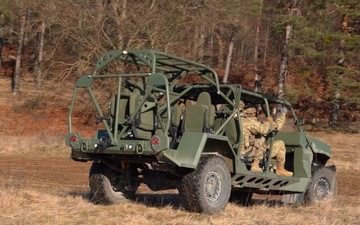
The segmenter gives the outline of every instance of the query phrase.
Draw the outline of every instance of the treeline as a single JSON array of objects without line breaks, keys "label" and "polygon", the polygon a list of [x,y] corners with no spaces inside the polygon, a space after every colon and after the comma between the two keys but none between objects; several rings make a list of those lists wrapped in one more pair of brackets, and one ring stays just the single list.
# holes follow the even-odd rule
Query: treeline
[{"label": "treeline", "polygon": [[256,91],[268,92],[288,100],[305,115],[314,122],[319,118],[329,118],[330,125],[337,126],[342,122],[356,119],[356,114],[360,109],[360,2],[356,0],[288,0],[267,1],[263,0],[175,0],[61,0],[1,0],[0,5],[0,41],[0,46],[4,48],[1,60],[3,67],[10,65],[14,67],[13,81],[13,94],[19,93],[21,72],[28,71],[33,75],[37,87],[41,88],[44,80],[62,81],[74,79],[80,75],[91,73],[98,55],[106,51],[132,49],[152,49],[178,55],[207,64],[217,69],[224,82],[236,82]]}]

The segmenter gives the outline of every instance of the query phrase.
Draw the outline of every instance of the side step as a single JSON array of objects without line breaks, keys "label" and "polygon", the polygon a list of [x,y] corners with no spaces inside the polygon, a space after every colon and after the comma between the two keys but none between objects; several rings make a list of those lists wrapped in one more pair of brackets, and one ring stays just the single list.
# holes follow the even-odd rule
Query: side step
[{"label": "side step", "polygon": [[259,189],[270,190],[279,190],[284,188],[285,187],[295,183],[299,182],[300,178],[296,177],[289,177],[279,176],[273,173],[262,173],[264,174],[259,173],[249,172],[249,174],[238,174],[232,177],[232,185],[236,187],[247,187]]}]

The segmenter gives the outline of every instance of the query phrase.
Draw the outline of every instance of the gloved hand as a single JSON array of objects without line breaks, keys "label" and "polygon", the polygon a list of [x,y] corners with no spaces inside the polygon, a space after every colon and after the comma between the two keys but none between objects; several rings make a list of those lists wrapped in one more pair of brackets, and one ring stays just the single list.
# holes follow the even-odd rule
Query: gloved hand
[{"label": "gloved hand", "polygon": [[288,110],[286,107],[282,107],[281,109],[281,113],[282,113],[286,114]]},{"label": "gloved hand", "polygon": [[266,118],[266,121],[272,124],[273,124],[273,118],[270,116]]}]

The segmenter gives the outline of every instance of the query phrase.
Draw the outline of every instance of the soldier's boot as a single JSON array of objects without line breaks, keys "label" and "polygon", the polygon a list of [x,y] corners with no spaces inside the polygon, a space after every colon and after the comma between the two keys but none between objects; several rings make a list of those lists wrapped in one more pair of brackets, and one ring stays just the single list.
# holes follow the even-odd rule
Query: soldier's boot
[{"label": "soldier's boot", "polygon": [[277,163],[276,173],[277,175],[288,176],[293,176],[293,173],[289,171],[287,171],[284,167],[284,163]]},{"label": "soldier's boot", "polygon": [[262,168],[259,167],[260,160],[258,159],[254,159],[253,163],[250,170],[253,172],[263,172]]}]

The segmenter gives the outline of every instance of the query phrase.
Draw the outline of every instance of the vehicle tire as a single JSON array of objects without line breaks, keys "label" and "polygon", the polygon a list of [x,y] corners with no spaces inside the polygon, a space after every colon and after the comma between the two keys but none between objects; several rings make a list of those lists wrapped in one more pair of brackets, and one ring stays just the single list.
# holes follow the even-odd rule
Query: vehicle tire
[{"label": "vehicle tire", "polygon": [[242,206],[249,206],[251,205],[251,201],[253,194],[251,191],[246,191],[232,190],[231,192],[230,201],[236,204],[238,204]]},{"label": "vehicle tire", "polygon": [[98,162],[93,162],[90,170],[89,179],[89,183],[91,195],[91,202],[98,204],[116,204],[125,202],[134,197],[136,190],[126,190],[126,174],[118,172],[105,165]]},{"label": "vehicle tire", "polygon": [[196,169],[192,172],[188,174],[183,178],[180,190],[179,192],[183,197],[184,208],[189,211],[210,214],[214,214],[224,209],[229,201],[231,189],[231,178],[229,168],[223,159],[219,156],[207,155],[202,157]]},{"label": "vehicle tire", "polygon": [[306,204],[311,204],[317,201],[328,200],[332,201],[333,202],[335,201],[338,193],[338,186],[336,176],[334,172],[330,169],[326,167],[321,167],[314,171],[314,172],[304,197],[304,200]]}]

